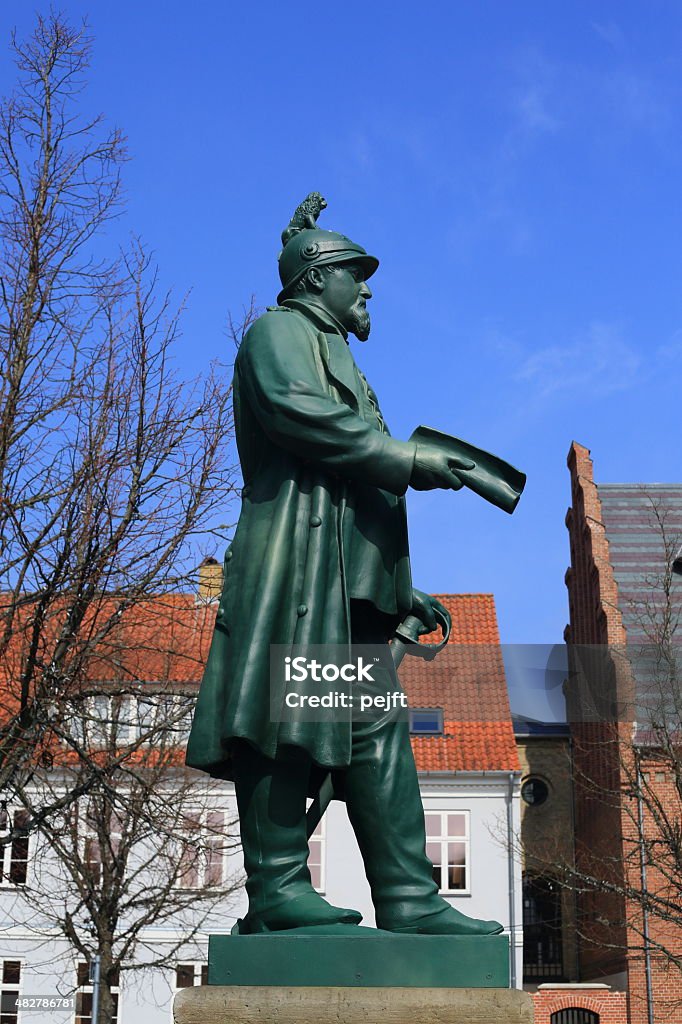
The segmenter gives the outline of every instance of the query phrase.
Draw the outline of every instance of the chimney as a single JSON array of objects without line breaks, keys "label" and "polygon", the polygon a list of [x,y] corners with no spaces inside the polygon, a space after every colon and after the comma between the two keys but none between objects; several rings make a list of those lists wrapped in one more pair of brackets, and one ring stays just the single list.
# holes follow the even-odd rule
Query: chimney
[{"label": "chimney", "polygon": [[200,600],[206,601],[217,600],[220,596],[222,590],[223,578],[223,572],[222,567],[216,558],[208,556],[202,561],[199,567],[199,574],[198,595]]}]

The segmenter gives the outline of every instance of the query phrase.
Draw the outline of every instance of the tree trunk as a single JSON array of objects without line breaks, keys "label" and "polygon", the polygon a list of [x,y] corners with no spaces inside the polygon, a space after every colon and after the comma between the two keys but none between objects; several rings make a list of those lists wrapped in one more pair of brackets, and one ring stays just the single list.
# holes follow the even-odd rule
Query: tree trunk
[{"label": "tree trunk", "polygon": [[109,937],[100,941],[100,978],[99,1001],[97,1019],[93,1020],[92,1024],[112,1024],[116,1018],[116,1005],[112,989],[112,952],[113,938]]}]

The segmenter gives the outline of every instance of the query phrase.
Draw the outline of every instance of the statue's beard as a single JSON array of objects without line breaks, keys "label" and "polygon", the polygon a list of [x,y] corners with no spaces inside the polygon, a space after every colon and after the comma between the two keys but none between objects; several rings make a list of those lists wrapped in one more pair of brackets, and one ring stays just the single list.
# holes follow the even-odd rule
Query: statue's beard
[{"label": "statue's beard", "polygon": [[360,341],[366,341],[370,335],[371,325],[371,321],[369,313],[364,305],[353,305],[349,313],[346,324],[344,325],[349,332],[354,334]]}]

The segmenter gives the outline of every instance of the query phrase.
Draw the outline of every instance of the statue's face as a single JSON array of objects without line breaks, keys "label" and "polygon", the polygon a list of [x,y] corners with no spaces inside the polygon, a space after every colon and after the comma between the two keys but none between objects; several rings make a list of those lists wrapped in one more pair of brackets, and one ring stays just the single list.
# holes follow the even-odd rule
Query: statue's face
[{"label": "statue's face", "polygon": [[364,341],[369,337],[371,326],[370,316],[366,308],[366,300],[373,295],[366,282],[364,270],[360,264],[349,263],[334,266],[333,272],[324,271],[324,287],[321,297],[326,307],[349,333],[353,333],[359,340]]}]

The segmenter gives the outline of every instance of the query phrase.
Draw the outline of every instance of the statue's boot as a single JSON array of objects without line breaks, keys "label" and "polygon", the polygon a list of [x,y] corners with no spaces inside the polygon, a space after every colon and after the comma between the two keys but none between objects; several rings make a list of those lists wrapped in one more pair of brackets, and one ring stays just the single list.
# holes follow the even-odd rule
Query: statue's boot
[{"label": "statue's boot", "polygon": [[343,776],[344,792],[349,816],[359,844],[372,894],[378,928],[400,933],[447,934],[475,936],[497,934],[504,929],[498,922],[474,919],[459,912],[440,896],[433,875],[433,866],[425,851],[426,841],[423,809],[407,722],[392,720],[390,713],[379,722],[354,725],[352,764]]},{"label": "statue's boot", "polygon": [[263,756],[246,742],[234,743],[233,764],[249,906],[248,915],[239,926],[242,933],[268,932],[307,926],[325,926],[337,924],[358,924],[362,918],[360,912],[331,906],[312,887],[307,861],[309,853],[305,815],[310,761],[305,755],[293,753],[290,759],[276,761]]}]

